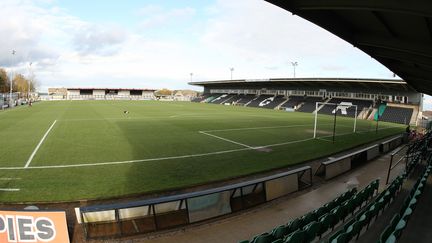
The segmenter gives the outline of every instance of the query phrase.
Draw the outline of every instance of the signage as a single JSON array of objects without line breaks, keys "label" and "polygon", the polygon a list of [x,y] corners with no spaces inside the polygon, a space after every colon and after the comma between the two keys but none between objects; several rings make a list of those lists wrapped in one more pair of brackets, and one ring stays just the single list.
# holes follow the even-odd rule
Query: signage
[{"label": "signage", "polygon": [[0,211],[0,242],[5,243],[70,243],[69,239],[65,212],[53,212],[31,211]]}]

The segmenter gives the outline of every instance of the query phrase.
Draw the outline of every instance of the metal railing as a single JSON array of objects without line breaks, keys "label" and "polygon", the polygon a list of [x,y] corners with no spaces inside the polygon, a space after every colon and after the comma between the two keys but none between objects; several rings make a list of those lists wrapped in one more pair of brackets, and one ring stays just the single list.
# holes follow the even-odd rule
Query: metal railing
[{"label": "metal railing", "polygon": [[84,234],[87,239],[117,237],[147,233],[186,225],[224,216],[253,207],[303,189],[312,186],[312,170],[309,165],[296,169],[252,180],[215,188],[194,192],[122,203],[81,207],[77,216],[78,222],[83,224]]},{"label": "metal railing", "polygon": [[386,185],[389,183],[391,171],[399,165],[399,163],[400,163],[404,161],[406,165],[405,166],[406,169],[407,165],[407,157],[406,153],[409,146],[410,145],[406,144],[398,148],[391,153],[389,168],[388,169],[386,181]]}]

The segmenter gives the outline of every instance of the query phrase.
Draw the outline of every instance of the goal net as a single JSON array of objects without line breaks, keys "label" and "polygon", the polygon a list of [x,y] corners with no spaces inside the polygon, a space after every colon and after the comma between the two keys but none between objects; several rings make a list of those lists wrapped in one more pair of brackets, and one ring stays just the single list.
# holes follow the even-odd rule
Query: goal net
[{"label": "goal net", "polygon": [[358,107],[350,102],[331,103],[317,102],[316,101],[316,105],[314,115],[314,127],[313,138],[322,138],[332,140],[334,136],[338,136],[357,132],[358,127],[357,126]]}]

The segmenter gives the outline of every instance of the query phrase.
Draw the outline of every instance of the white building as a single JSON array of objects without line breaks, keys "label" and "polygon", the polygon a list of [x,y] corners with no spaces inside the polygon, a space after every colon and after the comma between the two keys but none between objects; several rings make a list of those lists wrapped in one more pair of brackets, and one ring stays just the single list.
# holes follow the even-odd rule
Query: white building
[{"label": "white building", "polygon": [[151,89],[134,89],[112,88],[67,88],[67,92],[66,99],[71,100],[152,100],[156,98],[154,94],[155,90]]}]

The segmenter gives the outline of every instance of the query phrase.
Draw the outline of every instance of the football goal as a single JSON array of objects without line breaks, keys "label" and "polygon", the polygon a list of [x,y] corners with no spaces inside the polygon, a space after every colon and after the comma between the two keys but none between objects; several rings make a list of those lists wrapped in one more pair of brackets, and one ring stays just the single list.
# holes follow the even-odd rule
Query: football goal
[{"label": "football goal", "polygon": [[314,113],[314,125],[313,138],[328,138],[334,140],[337,135],[342,135],[351,133],[355,133],[357,129],[357,125],[358,107],[350,102],[332,103],[316,102],[316,105]]}]

